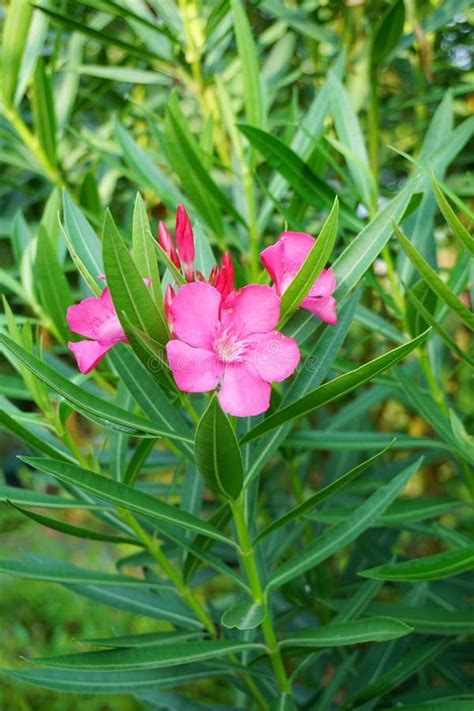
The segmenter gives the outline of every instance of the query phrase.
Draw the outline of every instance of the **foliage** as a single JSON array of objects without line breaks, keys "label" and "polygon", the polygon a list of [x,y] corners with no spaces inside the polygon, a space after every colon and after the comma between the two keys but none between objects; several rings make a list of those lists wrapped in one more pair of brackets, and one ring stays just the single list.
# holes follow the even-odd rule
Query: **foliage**
[{"label": "foliage", "polygon": [[[0,572],[20,579],[2,604],[2,617],[17,619],[7,638],[26,635],[28,664],[7,662],[2,704],[38,708],[25,683],[51,690],[40,702],[48,706],[86,690],[91,709],[112,697],[116,708],[185,709],[219,708],[310,709],[472,708],[472,515],[474,493],[472,412],[472,202],[470,89],[463,41],[471,11],[464,0],[437,2],[307,3],[180,0],[39,0],[10,0],[3,16],[0,156],[3,170],[0,281],[4,306],[1,321],[0,425],[6,433],[1,525],[13,539],[8,520],[20,521],[17,544],[3,548]],[[226,251],[233,253],[237,285],[268,282],[258,254],[286,228],[320,236],[281,302],[280,327],[299,344],[303,360],[292,380],[275,384],[267,415],[236,419],[223,414],[216,399],[179,392],[169,372],[164,348],[169,332],[164,300],[167,286],[184,280],[155,238],[158,219],[169,223],[179,203],[187,205],[196,238],[196,267],[207,279]],[[69,354],[66,311],[73,303],[101,292],[103,272],[128,344],[118,344],[89,376],[80,375]],[[297,308],[326,264],[335,270],[338,323],[334,327]],[[15,608],[16,589],[31,608],[41,604],[51,640],[32,634],[33,611]],[[31,528],[67,542],[38,550]],[[69,627],[68,603],[82,621],[79,632]]]}]

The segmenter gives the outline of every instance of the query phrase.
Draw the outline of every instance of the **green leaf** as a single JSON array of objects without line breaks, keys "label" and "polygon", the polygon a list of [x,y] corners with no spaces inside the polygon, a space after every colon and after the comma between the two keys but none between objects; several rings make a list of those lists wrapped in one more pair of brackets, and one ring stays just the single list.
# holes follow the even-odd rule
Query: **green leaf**
[{"label": "green leaf", "polygon": [[228,629],[246,630],[253,629],[261,625],[266,615],[264,606],[254,603],[242,603],[226,609],[221,619],[221,624]]},{"label": "green leaf", "polygon": [[408,605],[376,602],[369,605],[368,613],[391,616],[401,620],[413,627],[416,632],[424,634],[448,635],[474,633],[474,609],[470,608],[452,611],[441,607],[429,606],[418,607]]},{"label": "green leaf", "polygon": [[371,642],[382,642],[402,637],[410,633],[413,629],[400,620],[387,617],[374,617],[355,621],[350,621],[330,624],[322,627],[302,631],[284,639],[280,643],[282,647],[306,647],[312,648],[327,647],[336,647]]},{"label": "green leaf", "polygon": [[228,543],[229,539],[208,522],[202,521],[196,517],[171,505],[162,502],[151,496],[119,482],[71,464],[56,461],[51,459],[31,457],[22,457],[23,461],[65,483],[72,484],[82,490],[112,504],[148,517],[153,520],[195,532]]},{"label": "green leaf", "polygon": [[474,237],[467,231],[454,212],[450,205],[448,200],[445,195],[441,186],[433,173],[432,178],[432,184],[434,195],[440,210],[456,236],[457,236],[469,253],[474,257]]},{"label": "green leaf", "polygon": [[155,163],[150,157],[133,139],[124,127],[118,121],[114,121],[114,136],[122,151],[125,162],[131,167],[136,175],[138,183],[149,188],[155,192],[170,210],[174,210],[177,204],[183,201],[183,197],[181,193],[158,168]]},{"label": "green leaf", "polygon": [[4,486],[0,485],[0,502],[15,504],[37,508],[68,509],[84,509],[88,510],[103,509],[103,505],[96,503],[90,503],[81,499],[61,497],[11,486]]},{"label": "green leaf", "polygon": [[237,499],[243,486],[243,464],[238,442],[233,428],[228,417],[221,409],[215,394],[197,425],[195,444],[195,454],[196,466],[207,485],[215,492],[226,498]]},{"label": "green leaf", "polygon": [[384,512],[405,486],[418,469],[422,461],[421,457],[413,464],[404,469],[387,484],[379,488],[359,507],[347,518],[339,524],[322,533],[315,541],[280,567],[272,578],[268,586],[269,590],[277,588],[295,577],[316,566],[328,558],[341,548],[349,544],[372,525]]},{"label": "green leaf", "polygon": [[21,63],[23,57],[31,19],[32,7],[28,0],[10,0],[3,27],[2,42],[2,90],[3,100],[6,106],[11,106],[15,95]]},{"label": "green leaf", "polygon": [[346,486],[374,464],[379,459],[393,446],[395,439],[385,448],[369,459],[361,463],[353,468],[348,472],[316,493],[300,504],[273,522],[260,533],[255,540],[254,545],[271,533],[290,522],[308,513],[317,505],[339,491],[343,490]]},{"label": "green leaf", "polygon": [[106,426],[110,423],[121,426],[131,433],[139,436],[148,435],[163,436],[184,441],[191,441],[146,419],[124,410],[83,389],[58,373],[52,368],[32,355],[5,335],[0,334],[0,344],[7,354],[20,361],[28,370],[78,408],[87,416],[98,419],[102,425]]},{"label": "green leaf", "polygon": [[53,164],[57,162],[56,155],[57,151],[56,144],[56,122],[50,77],[46,72],[43,59],[39,57],[36,64],[33,81],[33,92],[32,107],[35,130],[40,146]]},{"label": "green leaf", "polygon": [[209,665],[189,665],[189,666],[128,672],[118,671],[69,671],[53,669],[48,669],[21,671],[1,671],[9,677],[16,681],[62,692],[69,692],[79,694],[102,694],[108,696],[121,693],[126,694],[132,694],[136,691],[146,689],[170,688],[191,683],[200,680],[206,680],[229,673],[234,674],[233,670],[228,672],[220,666],[214,668]]},{"label": "green leaf", "polygon": [[370,59],[372,67],[376,69],[380,67],[398,44],[402,36],[405,19],[405,11],[404,0],[395,0],[391,6],[389,7],[375,27],[371,45]]},{"label": "green leaf", "polygon": [[412,560],[378,566],[359,573],[364,577],[402,582],[409,581],[415,581],[436,580],[460,574],[474,569],[474,544],[460,549]]},{"label": "green leaf", "polygon": [[299,430],[290,435],[286,442],[287,446],[297,449],[308,449],[338,451],[369,451],[385,445],[392,446],[396,449],[414,449],[425,448],[450,450],[451,448],[447,443],[438,441],[435,437],[414,437],[396,432],[396,439],[393,439],[391,434],[373,432],[346,430],[334,430]]},{"label": "green leaf", "polygon": [[186,191],[210,227],[220,236],[219,229],[222,229],[222,221],[220,209],[222,209],[245,226],[245,222],[230,200],[214,181],[203,163],[199,146],[188,128],[188,124],[178,102],[177,96],[173,94],[167,104],[165,119],[165,133],[167,141],[167,148],[172,166],[180,178]]},{"label": "green leaf", "polygon": [[104,286],[99,277],[104,271],[101,250],[101,244],[96,234],[81,211],[71,199],[68,193],[64,189],[63,196],[64,228],[63,232],[70,255],[88,286],[94,294],[99,294]]},{"label": "green leaf", "polygon": [[264,645],[256,643],[244,642],[236,640],[213,640],[211,641],[191,641],[168,646],[154,645],[140,649],[131,649],[111,650],[67,655],[31,660],[30,661],[49,667],[58,667],[64,669],[73,668],[79,670],[112,671],[122,671],[146,669],[156,669],[218,658],[230,654],[253,650],[265,651]]},{"label": "green leaf", "polygon": [[160,643],[164,645],[171,644],[175,642],[200,637],[201,632],[182,631],[174,632],[154,632],[142,634],[119,636],[105,638],[81,639],[81,642],[98,646],[114,648],[149,646],[155,644]]},{"label": "green leaf", "polygon": [[26,579],[39,580],[68,584],[83,584],[103,586],[118,586],[144,588],[160,588],[164,586],[163,582],[156,583],[152,580],[144,580],[136,578],[87,570],[62,562],[48,564],[44,562],[24,561],[11,561],[1,560],[0,565],[0,573]]},{"label": "green leaf", "polygon": [[347,157],[347,164],[353,179],[353,183],[367,209],[371,211],[374,204],[376,205],[376,188],[370,171],[368,156],[360,124],[352,102],[345,88],[332,72],[329,79],[329,84],[331,99],[331,112],[333,116],[338,137],[343,146],[349,149],[350,153]]},{"label": "green leaf", "polygon": [[161,282],[157,262],[156,253],[149,238],[150,226],[144,202],[139,193],[137,193],[135,201],[133,216],[132,245],[132,252],[133,260],[140,274],[143,279],[147,278],[151,281],[149,289],[158,311],[163,314],[163,297],[161,289]]},{"label": "green leaf", "polygon": [[[232,511],[227,502],[218,508],[210,518],[209,522],[219,530],[224,531],[232,515]],[[200,558],[190,553],[186,558],[183,568],[183,579],[187,584],[191,580],[200,565]],[[200,550],[206,550],[212,546],[212,540],[206,537],[201,536],[197,536],[195,540],[196,547]]]},{"label": "green leaf", "polygon": [[233,25],[239,58],[240,58],[243,83],[243,93],[247,120],[252,126],[261,127],[264,123],[264,110],[257,51],[252,30],[241,0],[231,0],[230,4],[232,13]]},{"label": "green leaf", "polygon": [[333,249],[337,235],[339,205],[336,197],[332,208],[321,230],[320,234],[291,283],[285,291],[281,299],[279,328],[281,328],[296,310],[307,295],[326,264]]},{"label": "green leaf", "polygon": [[38,235],[35,266],[37,271],[36,275],[42,307],[51,320],[57,335],[64,344],[71,336],[66,320],[66,314],[67,308],[74,303],[67,279],[64,273],[64,269],[58,261],[56,250],[46,230],[40,226]]},{"label": "green leaf", "polygon": [[350,392],[401,360],[423,342],[429,332],[425,332],[416,338],[355,369],[328,382],[310,392],[295,402],[282,408],[269,416],[247,433],[241,440],[241,444],[251,441],[279,426],[303,416],[324,405]]},{"label": "green leaf", "polygon": [[[115,225],[111,215],[108,211],[105,218],[103,236],[103,258],[107,282],[117,315],[132,345],[136,345],[137,340],[134,335],[130,333],[123,318],[122,313],[148,336],[160,344],[165,344],[169,339],[169,331],[163,311],[158,310],[145,283]],[[145,355],[145,365],[149,359]]]},{"label": "green leaf", "polygon": [[[312,169],[290,148],[272,135],[254,127],[240,124],[238,128],[247,138],[250,142],[264,157],[272,168],[280,173],[297,193],[309,204],[318,207],[323,206],[332,207],[336,196],[335,191],[316,175]],[[353,212],[341,202],[341,220],[349,227],[355,230],[360,230],[361,222],[354,216]]]},{"label": "green leaf", "polygon": [[405,252],[415,267],[428,285],[439,298],[443,301],[454,311],[470,330],[474,331],[474,315],[460,300],[443,281],[403,233],[401,229],[394,223],[394,230]]},{"label": "green leaf", "polygon": [[68,459],[72,459],[68,452],[57,446],[48,443],[46,439],[38,435],[34,432],[24,427],[16,418],[12,417],[0,406],[0,428],[5,429],[13,434],[29,446],[36,450],[53,458]]},{"label": "green leaf", "polygon": [[141,542],[133,538],[110,535],[103,533],[98,533],[86,528],[76,526],[60,521],[29,511],[18,506],[9,501],[14,508],[27,517],[39,524],[56,531],[78,538],[89,540],[94,540],[116,544],[122,544],[143,547]]}]

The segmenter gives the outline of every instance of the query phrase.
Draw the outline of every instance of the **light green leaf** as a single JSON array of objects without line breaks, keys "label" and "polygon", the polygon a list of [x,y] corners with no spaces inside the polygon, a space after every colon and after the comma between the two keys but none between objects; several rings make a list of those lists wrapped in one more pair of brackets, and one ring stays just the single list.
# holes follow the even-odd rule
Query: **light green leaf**
[{"label": "light green leaf", "polygon": [[286,423],[303,416],[324,405],[350,392],[401,360],[423,342],[429,332],[425,332],[416,338],[355,369],[328,382],[310,392],[295,402],[282,408],[266,418],[247,433],[241,440],[241,444],[254,440],[269,431]]},{"label": "light green leaf", "polygon": [[96,234],[81,211],[74,203],[66,191],[64,189],[63,194],[64,228],[63,232],[71,257],[91,290],[95,294],[99,294],[104,286],[102,281],[98,278],[104,271],[101,250],[101,244]]},{"label": "light green leaf", "polygon": [[150,230],[150,226],[144,202],[139,193],[137,193],[135,201],[133,216],[132,245],[132,252],[133,260],[140,274],[143,279],[150,279],[150,285],[149,289],[156,306],[159,312],[163,313],[163,299],[160,276],[158,268],[156,254],[149,236]]},{"label": "light green leaf", "polygon": [[47,156],[51,163],[56,164],[56,122],[50,77],[46,72],[43,59],[40,57],[37,61],[33,81],[33,96],[32,103],[33,117],[36,135],[40,145]]},{"label": "light green leaf", "polygon": [[253,603],[241,603],[226,609],[221,619],[221,624],[228,629],[246,630],[253,629],[261,625],[266,615],[264,606]]},{"label": "light green leaf", "polygon": [[285,291],[281,299],[279,328],[281,328],[296,310],[307,295],[326,264],[333,249],[337,235],[339,206],[337,197],[315,243],[291,283]]},{"label": "light green leaf", "polygon": [[190,514],[131,487],[74,465],[45,458],[23,457],[23,461],[67,484],[72,484],[82,490],[112,504],[148,517],[153,520],[195,532],[229,543],[228,538],[221,533],[212,525]]},{"label": "light green leaf", "polygon": [[87,416],[97,418],[103,426],[108,426],[109,423],[121,426],[131,433],[141,436],[146,435],[163,436],[184,441],[189,440],[144,418],[139,417],[120,408],[85,390],[61,375],[52,368],[29,353],[6,336],[2,334],[0,338],[0,344],[6,352],[13,358],[20,361],[28,370],[78,408]]},{"label": "light green leaf", "polygon": [[81,499],[61,497],[11,486],[4,486],[0,485],[0,502],[5,502],[38,508],[67,509],[81,509],[92,510],[104,508],[103,505],[96,503],[90,503]]},{"label": "light green leaf", "polygon": [[350,543],[371,526],[381,515],[404,488],[409,480],[413,476],[420,466],[422,459],[418,459],[415,463],[404,469],[387,484],[379,488],[359,507],[345,520],[321,534],[315,541],[280,567],[272,578],[268,586],[269,590],[277,588],[295,577],[316,566],[328,558],[341,548]]},{"label": "light green leaf", "polygon": [[405,11],[404,0],[396,0],[388,8],[374,29],[371,46],[370,59],[373,69],[378,69],[399,43],[403,33],[405,18]]},{"label": "light green leaf", "polygon": [[68,307],[74,303],[68,282],[64,273],[64,269],[59,262],[56,254],[56,250],[49,236],[44,227],[40,226],[38,237],[36,255],[36,275],[41,304],[46,314],[50,317],[55,333],[63,343],[72,338],[66,320],[66,312]]},{"label": "light green leaf", "polygon": [[196,465],[204,480],[212,490],[226,498],[237,499],[243,486],[243,464],[238,442],[233,428],[227,416],[221,409],[216,395],[214,395],[208,407],[202,416],[197,426],[195,442],[195,455]]},{"label": "light green leaf", "polygon": [[11,0],[3,27],[2,42],[2,93],[4,102],[8,107],[12,104],[15,95],[20,68],[30,24],[32,11],[32,6],[28,0]]},{"label": "light green leaf", "polygon": [[410,633],[413,629],[400,620],[387,617],[374,617],[355,621],[350,621],[330,624],[322,627],[302,631],[284,639],[280,643],[282,647],[307,647],[311,648],[328,647],[336,647],[371,642],[381,642],[399,638]]},{"label": "light green leaf", "polygon": [[413,581],[436,580],[460,574],[474,569],[474,544],[463,548],[399,563],[388,564],[369,569],[360,573],[364,577],[402,582],[407,581]]},{"label": "light green leaf", "polygon": [[138,649],[105,650],[106,651],[67,655],[31,660],[30,661],[49,667],[58,667],[64,669],[73,668],[78,670],[105,671],[156,669],[218,658],[230,654],[253,650],[265,651],[264,645],[256,643],[244,642],[236,640],[211,640],[209,641],[192,641],[170,645],[155,645]]},{"label": "light green leaf", "polygon": [[241,0],[231,0],[230,4],[233,18],[233,26],[235,34],[238,54],[241,62],[243,83],[243,93],[247,120],[252,126],[261,127],[264,123],[264,109],[262,93],[260,82],[260,74],[257,51],[252,30]]},{"label": "light green leaf", "polygon": [[415,267],[431,289],[435,292],[439,298],[443,301],[454,311],[470,330],[474,331],[474,315],[460,300],[443,281],[436,272],[426,261],[417,249],[411,243],[398,226],[394,223],[393,227],[398,238],[405,252]]},{"label": "light green leaf", "polygon": [[432,185],[434,194],[439,208],[448,223],[456,236],[457,236],[469,253],[474,257],[474,238],[466,229],[454,212],[441,186],[436,179],[434,173],[432,176]]}]

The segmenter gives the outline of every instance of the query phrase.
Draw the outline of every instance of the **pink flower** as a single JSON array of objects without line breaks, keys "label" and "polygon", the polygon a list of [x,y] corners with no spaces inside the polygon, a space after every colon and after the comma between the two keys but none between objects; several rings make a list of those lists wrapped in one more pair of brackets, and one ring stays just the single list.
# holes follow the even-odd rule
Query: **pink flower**
[{"label": "pink flower", "polygon": [[300,355],[296,342],[275,331],[280,316],[280,301],[273,289],[260,285],[249,285],[228,295],[224,302],[217,288],[202,282],[195,282],[183,286],[178,290],[171,307],[175,338],[166,345],[169,363],[177,386],[184,392],[208,392],[220,386],[218,397],[223,410],[233,415],[241,417],[257,415],[268,409],[271,395],[271,382],[284,380],[292,374],[298,365]]},{"label": "pink flower", "polygon": [[[234,290],[234,268],[230,254],[226,252],[223,256],[221,268],[218,270],[216,266],[213,267],[209,276],[207,283],[215,287],[221,294],[221,299],[225,300],[228,295]],[[199,272],[197,273],[199,281],[206,281],[205,277]]]},{"label": "pink flower", "polygon": [[75,356],[80,371],[85,374],[89,373],[112,347],[119,342],[128,343],[127,339],[117,316],[108,288],[104,288],[100,297],[93,297],[85,299],[78,304],[68,308],[66,318],[71,331],[92,340],[85,340],[77,342],[68,342],[68,347]]},{"label": "pink flower", "polygon": [[[289,286],[302,265],[316,240],[307,233],[295,232],[283,232],[276,244],[269,246],[261,252],[261,259],[265,268],[272,278],[277,294],[281,296]],[[323,270],[311,288],[307,296],[301,303],[301,307],[307,309],[321,320],[332,325],[337,325],[336,299],[331,295],[335,291],[336,285],[335,275],[332,268]]]},{"label": "pink flower", "polygon": [[164,223],[160,221],[158,227],[158,242],[161,247],[171,260],[175,266],[179,269],[181,268],[181,264],[178,256],[175,249],[172,238],[169,232]]}]

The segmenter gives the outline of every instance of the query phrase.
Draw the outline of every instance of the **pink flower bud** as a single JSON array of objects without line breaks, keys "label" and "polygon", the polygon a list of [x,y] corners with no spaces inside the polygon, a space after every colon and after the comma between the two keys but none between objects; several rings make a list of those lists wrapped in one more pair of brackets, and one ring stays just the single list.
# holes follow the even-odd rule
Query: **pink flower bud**
[{"label": "pink flower bud", "polygon": [[226,252],[223,256],[222,265],[215,278],[215,286],[217,290],[221,292],[223,301],[234,289],[234,270],[232,260],[230,254]]},{"label": "pink flower bud", "polygon": [[186,278],[188,282],[192,282],[194,277],[194,258],[195,254],[194,245],[194,239],[192,226],[185,208],[181,203],[177,210],[176,217],[175,234],[179,257],[183,265]]},{"label": "pink flower bud", "polygon": [[180,260],[176,251],[170,234],[164,223],[160,221],[158,228],[158,242],[161,247],[171,260],[175,266],[179,269],[181,268]]}]

